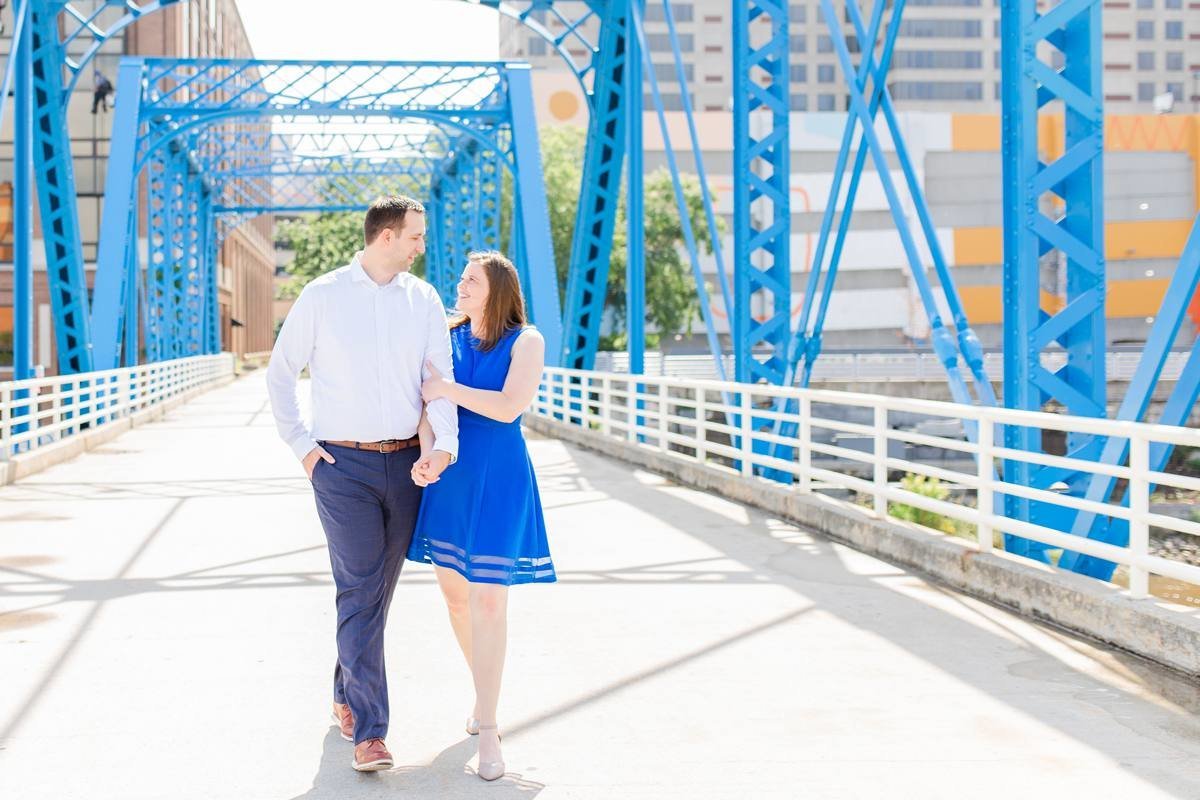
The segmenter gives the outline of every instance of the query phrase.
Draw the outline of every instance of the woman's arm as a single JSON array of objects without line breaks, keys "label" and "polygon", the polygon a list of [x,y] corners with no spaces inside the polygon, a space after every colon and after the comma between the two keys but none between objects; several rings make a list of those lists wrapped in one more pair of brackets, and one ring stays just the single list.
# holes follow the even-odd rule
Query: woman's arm
[{"label": "woman's arm", "polygon": [[512,348],[511,363],[503,389],[499,391],[477,389],[447,381],[433,369],[433,376],[422,385],[422,395],[426,402],[442,397],[448,398],[454,403],[481,415],[503,422],[512,422],[526,410],[532,402],[540,383],[544,365],[545,342],[540,333],[531,328],[520,334]]}]

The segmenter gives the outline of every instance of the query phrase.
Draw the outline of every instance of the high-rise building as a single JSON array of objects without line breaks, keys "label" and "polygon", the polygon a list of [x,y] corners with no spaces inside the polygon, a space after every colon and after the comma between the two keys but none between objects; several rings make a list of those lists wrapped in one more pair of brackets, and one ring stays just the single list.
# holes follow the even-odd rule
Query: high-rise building
[{"label": "high-rise building", "polygon": [[[250,58],[253,53],[234,0],[190,0],[146,16],[108,41],[88,66],[69,101],[67,115],[71,137],[83,254],[89,287],[93,282],[112,123],[112,96],[93,111],[94,87],[98,74],[112,82],[117,96],[124,90],[117,80],[118,64],[123,55],[190,57]],[[244,223],[227,237],[218,256],[218,298],[223,349],[240,354],[269,350],[273,343],[272,284],[274,270],[273,219],[268,215]],[[0,134],[0,351],[12,328],[11,214],[13,163],[13,112],[9,104]],[[34,247],[35,361],[53,373],[55,363],[44,250],[35,214]],[[98,27],[106,27],[126,10],[118,4],[100,12]],[[0,38],[0,60],[6,59],[11,47],[11,24]],[[94,0],[73,0],[73,6],[87,14],[105,4]],[[69,53],[78,56],[91,41],[83,37],[69,45]],[[142,265],[146,263],[145,239],[141,241]],[[141,214],[141,237],[145,236],[145,214]],[[9,360],[0,352],[0,364]]]},{"label": "high-rise building", "polygon": [[[998,0],[910,0],[906,5],[888,81],[897,109],[998,113],[1000,106],[1000,10]],[[1170,91],[1177,111],[1200,111],[1200,5],[1196,0],[1105,0],[1103,15],[1104,88],[1108,113],[1149,113],[1155,111],[1154,98]],[[670,3],[695,111],[728,109],[732,93],[731,12],[728,0],[697,0]],[[789,64],[792,111],[844,111],[847,107],[844,77],[818,3],[813,0],[792,0],[789,5]],[[655,0],[647,0],[645,12],[646,36],[667,111],[682,108],[663,5]],[[501,17],[501,57],[520,58],[544,70],[565,70],[562,60],[543,39],[510,18]],[[552,10],[542,10],[534,14],[555,36],[569,31]],[[860,49],[851,24],[842,23],[852,57],[858,59]],[[580,16],[583,3],[554,3],[569,20]],[[587,56],[583,43],[568,35],[563,43],[569,54]],[[1042,56],[1049,64],[1061,64],[1061,55],[1048,48]],[[579,29],[594,41],[595,21]],[[870,7],[860,4],[865,18]]]}]

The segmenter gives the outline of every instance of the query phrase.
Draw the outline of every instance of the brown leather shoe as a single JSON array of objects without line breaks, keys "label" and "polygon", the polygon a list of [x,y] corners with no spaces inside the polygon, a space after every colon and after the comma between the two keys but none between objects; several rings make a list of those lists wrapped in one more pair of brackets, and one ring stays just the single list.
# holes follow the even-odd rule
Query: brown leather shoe
[{"label": "brown leather shoe", "polygon": [[376,771],[390,769],[395,765],[393,759],[382,738],[373,738],[360,743],[355,746],[353,764],[353,768],[358,771]]},{"label": "brown leather shoe", "polygon": [[354,722],[352,713],[349,706],[345,704],[334,703],[332,714],[334,722],[339,726],[342,738],[347,741],[353,741],[353,730]]}]

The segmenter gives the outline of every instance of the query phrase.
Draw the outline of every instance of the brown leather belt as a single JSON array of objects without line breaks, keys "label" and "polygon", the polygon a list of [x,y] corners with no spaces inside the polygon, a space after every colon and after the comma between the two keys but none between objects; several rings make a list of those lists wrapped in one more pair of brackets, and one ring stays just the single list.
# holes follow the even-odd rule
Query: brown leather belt
[{"label": "brown leather belt", "polygon": [[420,446],[420,440],[417,435],[409,439],[401,440],[393,439],[371,442],[325,440],[323,444],[359,450],[371,451],[386,454],[392,453],[412,447]]}]

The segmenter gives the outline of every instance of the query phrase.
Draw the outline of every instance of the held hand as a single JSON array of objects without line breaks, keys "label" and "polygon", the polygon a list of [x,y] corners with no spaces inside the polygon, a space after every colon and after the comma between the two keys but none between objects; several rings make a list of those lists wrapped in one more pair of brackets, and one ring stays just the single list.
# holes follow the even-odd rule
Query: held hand
[{"label": "held hand", "polygon": [[311,450],[301,461],[308,477],[311,481],[316,464],[318,460],[322,459],[331,464],[335,463],[335,459],[323,448],[318,445]]},{"label": "held hand", "polygon": [[430,377],[423,382],[421,389],[422,399],[427,403],[440,398],[446,397],[450,382],[446,380],[433,364],[431,361],[427,361],[426,366],[430,373]]},{"label": "held hand", "polygon": [[412,479],[419,486],[425,486],[437,482],[440,475],[450,463],[450,455],[444,451],[436,450],[422,456],[412,468]]}]

